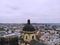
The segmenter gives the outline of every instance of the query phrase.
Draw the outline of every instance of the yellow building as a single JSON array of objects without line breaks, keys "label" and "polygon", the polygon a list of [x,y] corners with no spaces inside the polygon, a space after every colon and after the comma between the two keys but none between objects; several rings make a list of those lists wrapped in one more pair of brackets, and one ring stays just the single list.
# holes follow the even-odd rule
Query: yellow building
[{"label": "yellow building", "polygon": [[36,36],[34,27],[30,24],[30,20],[28,20],[26,25],[23,27],[22,36],[24,41],[22,45],[30,45],[30,41],[32,40],[36,40]]}]

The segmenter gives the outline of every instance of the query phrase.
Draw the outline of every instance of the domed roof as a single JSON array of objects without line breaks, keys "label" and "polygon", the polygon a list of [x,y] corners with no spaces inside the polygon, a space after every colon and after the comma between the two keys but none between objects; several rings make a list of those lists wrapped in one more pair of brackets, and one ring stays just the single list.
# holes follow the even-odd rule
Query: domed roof
[{"label": "domed roof", "polygon": [[30,24],[30,20],[28,18],[27,24],[23,27],[23,31],[35,31],[34,27]]}]

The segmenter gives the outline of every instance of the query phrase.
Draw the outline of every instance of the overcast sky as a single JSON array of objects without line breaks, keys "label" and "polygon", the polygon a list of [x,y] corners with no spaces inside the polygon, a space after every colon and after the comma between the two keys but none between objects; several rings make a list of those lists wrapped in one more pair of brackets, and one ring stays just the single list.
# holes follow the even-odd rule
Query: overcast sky
[{"label": "overcast sky", "polygon": [[0,0],[0,23],[25,23],[27,19],[31,19],[32,23],[60,23],[60,0]]}]

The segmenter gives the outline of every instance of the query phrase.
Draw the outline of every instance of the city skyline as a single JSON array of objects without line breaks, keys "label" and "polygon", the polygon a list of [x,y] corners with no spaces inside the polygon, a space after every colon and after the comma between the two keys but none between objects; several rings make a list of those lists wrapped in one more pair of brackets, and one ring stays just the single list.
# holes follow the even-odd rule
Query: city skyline
[{"label": "city skyline", "polygon": [[60,23],[60,0],[0,0],[0,23],[25,23],[27,19],[31,19],[31,22],[34,23]]}]

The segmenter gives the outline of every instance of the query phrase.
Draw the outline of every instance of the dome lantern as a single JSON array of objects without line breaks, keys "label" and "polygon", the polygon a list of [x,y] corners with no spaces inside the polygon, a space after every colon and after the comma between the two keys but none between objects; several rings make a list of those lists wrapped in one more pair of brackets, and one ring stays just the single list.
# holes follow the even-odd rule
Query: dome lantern
[{"label": "dome lantern", "polygon": [[35,31],[34,27],[31,25],[30,20],[29,18],[27,21],[27,24],[23,27],[23,31]]}]

